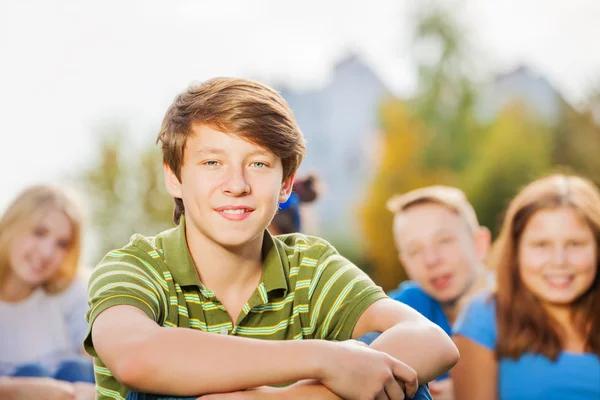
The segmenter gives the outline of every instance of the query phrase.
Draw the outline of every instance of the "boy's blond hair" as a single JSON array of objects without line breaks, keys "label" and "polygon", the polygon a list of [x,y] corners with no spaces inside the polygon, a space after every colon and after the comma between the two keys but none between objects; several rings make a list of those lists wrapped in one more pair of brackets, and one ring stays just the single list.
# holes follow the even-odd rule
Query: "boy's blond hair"
[{"label": "boy's blond hair", "polygon": [[[181,180],[181,168],[183,164],[185,147],[188,139],[193,132],[193,125],[205,125],[222,132],[236,135],[271,151],[282,160],[284,179],[290,177],[298,168],[305,154],[305,139],[289,106],[279,93],[264,84],[251,80],[235,78],[215,78],[199,83],[193,84],[177,96],[164,117],[157,141],[162,144],[163,161],[167,164],[176,176]],[[182,199],[175,199],[174,220],[177,224],[184,210]]]},{"label": "boy's blond hair", "polygon": [[394,196],[387,201],[387,209],[397,215],[407,211],[409,208],[420,204],[431,203],[439,204],[449,209],[461,217],[467,224],[473,235],[480,229],[480,226],[476,214],[472,206],[469,202],[464,192],[458,188],[438,185],[420,188],[400,195]]}]

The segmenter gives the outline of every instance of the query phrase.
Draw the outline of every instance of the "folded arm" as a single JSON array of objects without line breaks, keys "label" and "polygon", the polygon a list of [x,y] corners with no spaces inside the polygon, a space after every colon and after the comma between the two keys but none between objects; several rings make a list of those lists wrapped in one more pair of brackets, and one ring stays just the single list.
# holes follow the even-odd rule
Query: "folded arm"
[{"label": "folded arm", "polygon": [[424,384],[449,371],[459,361],[459,353],[451,338],[439,327],[411,308],[397,301],[390,299],[383,299],[376,302],[365,311],[359,320],[353,332],[353,338],[358,338],[367,332],[382,332],[381,336],[374,340],[370,347],[377,350],[382,351],[407,364],[416,370],[420,384]]},{"label": "folded arm", "polygon": [[[384,352],[407,364],[416,370],[420,384],[428,382],[448,371],[458,362],[459,357],[458,350],[448,335],[441,329],[412,309],[396,301],[389,299],[382,299],[372,304],[361,316],[353,332],[353,337],[357,338],[368,332],[383,332],[369,347]],[[336,400],[340,398],[317,380],[312,379],[298,382],[288,387],[279,389],[265,388],[258,388],[255,392],[231,393],[227,395],[212,395],[205,398],[209,400],[264,399],[273,398]]]},{"label": "folded arm", "polygon": [[137,391],[178,395],[194,395],[242,390],[251,387],[287,383],[321,376],[322,359],[334,344],[319,340],[295,341],[271,341],[251,339],[202,332],[191,329],[160,327],[142,311],[134,307],[123,305],[109,308],[100,314],[93,323],[92,336],[95,351],[116,379],[127,386]]}]

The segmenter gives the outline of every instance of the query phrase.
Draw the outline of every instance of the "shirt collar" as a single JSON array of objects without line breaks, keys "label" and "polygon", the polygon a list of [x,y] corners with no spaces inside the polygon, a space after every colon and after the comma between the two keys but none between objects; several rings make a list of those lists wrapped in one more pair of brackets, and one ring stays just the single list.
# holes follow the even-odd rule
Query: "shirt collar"
[{"label": "shirt collar", "polygon": [[[163,246],[165,261],[175,281],[182,286],[186,286],[195,285],[202,289],[205,289],[199,278],[197,270],[187,246],[185,217],[182,215],[179,225],[165,233],[163,239]],[[288,293],[287,272],[289,268],[289,262],[284,249],[280,248],[280,241],[265,230],[263,240],[262,250],[263,260],[263,270],[261,281],[267,293],[270,293],[277,290],[282,290],[284,298]]]},{"label": "shirt collar", "polygon": [[188,248],[185,231],[185,219],[182,215],[178,226],[164,233],[163,246],[165,261],[174,279],[179,285],[184,286],[195,285],[202,288],[204,287],[201,283],[194,263]]}]

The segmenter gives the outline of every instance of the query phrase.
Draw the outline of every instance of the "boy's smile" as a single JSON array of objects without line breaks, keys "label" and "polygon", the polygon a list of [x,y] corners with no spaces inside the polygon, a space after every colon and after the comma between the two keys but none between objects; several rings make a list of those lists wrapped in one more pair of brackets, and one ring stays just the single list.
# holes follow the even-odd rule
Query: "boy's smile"
[{"label": "boy's smile", "polygon": [[207,239],[225,247],[237,247],[245,245],[262,236],[278,208],[278,204],[286,200],[291,191],[293,176],[283,180],[283,169],[281,159],[270,151],[249,141],[238,135],[221,132],[206,125],[196,125],[192,127],[193,133],[187,140],[179,180],[167,166],[165,172],[167,188],[170,194],[183,200],[187,225],[188,240],[192,242]]},{"label": "boy's smile", "polygon": [[219,213],[226,219],[232,221],[240,221],[246,219],[254,210],[254,208],[247,206],[243,205],[239,206],[229,205],[227,206],[219,207],[214,210]]}]

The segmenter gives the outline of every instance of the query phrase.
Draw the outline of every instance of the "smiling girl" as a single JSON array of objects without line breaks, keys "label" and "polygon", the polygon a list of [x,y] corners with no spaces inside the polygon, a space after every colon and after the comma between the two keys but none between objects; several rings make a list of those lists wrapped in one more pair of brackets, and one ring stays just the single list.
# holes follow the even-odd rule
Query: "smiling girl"
[{"label": "smiling girl", "polygon": [[85,281],[77,278],[80,251],[81,219],[79,208],[61,189],[41,185],[28,188],[17,197],[0,218],[0,317],[2,321],[0,328],[0,395],[14,395],[18,398],[60,398],[59,393],[65,394],[86,391],[84,384],[72,385],[65,382],[93,382],[92,361],[82,355],[82,344],[86,331],[85,313],[87,309]]},{"label": "smiling girl", "polygon": [[510,204],[499,236],[493,248],[489,263],[497,274],[497,288],[494,294],[476,297],[454,326],[455,340],[461,354],[461,360],[452,372],[455,385],[455,397],[461,399],[582,399],[600,398],[600,279],[598,274],[600,230],[600,194],[596,186],[587,180],[573,176],[555,175],[533,182],[522,190]]}]

